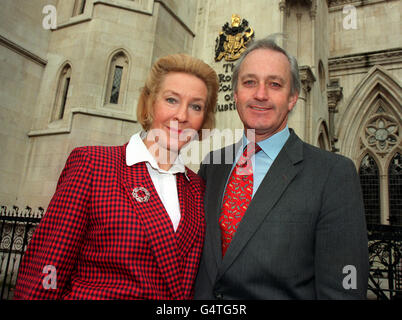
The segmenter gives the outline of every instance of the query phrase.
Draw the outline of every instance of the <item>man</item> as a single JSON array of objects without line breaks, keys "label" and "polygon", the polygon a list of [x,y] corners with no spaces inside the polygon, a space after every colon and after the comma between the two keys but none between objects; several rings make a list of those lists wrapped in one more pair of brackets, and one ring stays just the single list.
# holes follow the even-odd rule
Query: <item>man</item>
[{"label": "man", "polygon": [[[353,163],[350,159],[319,149],[301,141],[287,123],[289,113],[296,104],[300,87],[297,61],[269,38],[256,41],[245,51],[235,67],[233,74],[233,90],[238,113],[244,125],[245,135],[237,144],[211,153],[201,165],[199,173],[207,183],[204,201],[206,220],[206,235],[201,263],[196,282],[195,299],[362,299],[366,297],[368,278],[368,246],[363,204],[359,180]],[[237,171],[247,162],[252,164],[250,172]],[[255,154],[243,150],[249,142],[256,149]],[[233,158],[232,163],[228,163],[228,158]],[[246,181],[243,189],[241,181]],[[236,194],[241,189],[242,194]]]}]

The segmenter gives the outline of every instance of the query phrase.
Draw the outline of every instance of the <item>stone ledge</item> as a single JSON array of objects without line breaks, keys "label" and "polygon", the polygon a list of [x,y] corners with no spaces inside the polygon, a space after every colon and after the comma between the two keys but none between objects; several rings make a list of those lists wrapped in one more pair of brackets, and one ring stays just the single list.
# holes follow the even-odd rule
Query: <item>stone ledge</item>
[{"label": "stone ledge", "polygon": [[355,7],[363,6],[375,4],[383,2],[388,2],[391,0],[329,0],[328,2],[329,12],[338,11],[339,11],[343,10],[344,6],[349,5],[351,5]]},{"label": "stone ledge", "polygon": [[103,110],[95,109],[91,109],[83,107],[76,107],[71,109],[71,112],[69,117],[67,126],[56,128],[48,128],[44,129],[32,130],[28,133],[28,137],[33,137],[51,135],[64,134],[68,134],[72,131],[73,119],[75,114],[81,114],[93,116],[106,118],[116,120],[120,120],[128,122],[137,123],[138,121],[133,117],[129,115],[125,114],[121,114],[113,112],[108,112]]},{"label": "stone ledge", "polygon": [[191,35],[195,38],[195,32],[162,0],[153,0],[155,1],[148,0],[143,6],[139,5],[135,2],[130,3],[124,2],[117,0],[95,0],[87,10],[83,14],[76,16],[72,17],[67,21],[62,22],[58,24],[56,29],[51,29],[53,31],[77,24],[87,22],[93,20],[93,13],[95,5],[102,5],[119,8],[148,15],[153,15],[153,7],[154,3],[158,3]]},{"label": "stone ledge", "polygon": [[395,48],[393,49],[363,53],[347,55],[329,58],[328,63],[330,72],[333,71],[348,69],[364,68],[371,67],[375,65],[382,65],[400,63],[402,62],[402,48]]},{"label": "stone ledge", "polygon": [[12,41],[0,35],[0,44],[26,58],[27,58],[43,67],[47,65],[47,60],[44,59],[35,54],[19,45]]}]

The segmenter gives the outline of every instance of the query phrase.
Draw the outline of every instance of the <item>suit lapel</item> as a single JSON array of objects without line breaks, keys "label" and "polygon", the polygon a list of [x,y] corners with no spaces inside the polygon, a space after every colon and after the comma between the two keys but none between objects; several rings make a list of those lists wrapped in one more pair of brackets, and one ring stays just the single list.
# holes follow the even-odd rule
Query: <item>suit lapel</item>
[{"label": "suit lapel", "polygon": [[[221,237],[221,231],[219,223],[220,213],[221,215],[222,202],[225,190],[226,183],[231,172],[232,167],[235,160],[235,155],[238,149],[241,145],[241,140],[233,146],[232,152],[229,152],[231,159],[228,159],[228,163],[226,163],[225,150],[224,148],[221,153],[222,164],[217,164],[213,165],[213,177],[211,177],[212,181],[208,186],[208,205],[206,208],[206,238],[209,239],[208,247],[212,250],[216,269],[214,270],[210,270],[210,275],[216,275],[216,272],[222,262]],[[212,263],[207,265],[212,266]],[[210,279],[214,281],[216,279]]]},{"label": "suit lapel", "polygon": [[208,211],[208,214],[206,218],[206,229],[208,233],[208,237],[210,240],[209,244],[212,249],[216,264],[217,267],[219,267],[222,261],[221,238],[221,230],[219,224],[219,220],[221,212],[221,206],[224,193],[225,189],[226,182],[230,173],[232,165],[230,164],[225,164],[220,166],[220,167],[215,178],[220,183],[217,183],[209,194],[217,195],[215,199],[210,199]]},{"label": "suit lapel", "polygon": [[[185,175],[180,173],[176,175],[178,194],[180,204],[181,218],[178,228],[175,234],[178,250],[178,254],[180,262],[181,272],[183,279],[183,296],[188,297],[192,295],[193,285],[193,277],[197,272],[198,263],[194,264],[194,257],[202,253],[200,247],[203,243],[203,236],[200,240],[200,235],[204,236],[204,214],[200,207],[200,201],[199,194],[195,195],[199,190],[199,188],[194,188],[194,181],[188,181]],[[199,247],[199,252],[194,252],[198,249]]]},{"label": "suit lapel", "polygon": [[[180,299],[183,291],[181,285],[181,274],[177,257],[177,248],[175,236],[171,221],[160,199],[149,175],[145,163],[141,163],[131,166],[127,166],[125,162],[125,146],[124,146],[121,181],[125,189],[127,196],[133,207],[134,211],[138,216],[142,222],[144,231],[148,239],[161,273],[165,279],[172,296],[176,299]],[[150,196],[147,202],[140,202],[134,199],[132,192],[135,187],[143,187],[149,191]]]},{"label": "suit lapel", "polygon": [[180,205],[181,219],[177,230],[175,235],[177,240],[177,244],[180,257],[184,258],[192,247],[195,240],[194,235],[198,233],[202,223],[201,218],[197,211],[197,206],[194,202],[194,199],[191,194],[191,181],[187,181],[187,178],[182,174],[177,174],[177,184],[178,196]]},{"label": "suit lapel", "polygon": [[263,222],[266,217],[270,214],[271,210],[281,197],[283,193],[302,167],[295,165],[303,160],[302,151],[302,142],[291,130],[291,135],[264,178],[257,192],[251,202],[226,253],[221,266],[218,272],[218,278],[227,270],[247,243]]}]

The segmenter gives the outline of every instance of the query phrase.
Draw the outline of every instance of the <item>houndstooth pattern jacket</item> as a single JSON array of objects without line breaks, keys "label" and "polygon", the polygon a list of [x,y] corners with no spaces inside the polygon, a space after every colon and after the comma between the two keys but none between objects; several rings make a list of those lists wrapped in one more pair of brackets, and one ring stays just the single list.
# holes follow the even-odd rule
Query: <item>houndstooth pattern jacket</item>
[{"label": "houndstooth pattern jacket", "polygon": [[[141,163],[131,166],[126,165],[126,145],[110,147],[82,147],[74,149],[68,159],[59,179],[55,193],[42,220],[30,242],[19,270],[14,296],[15,299],[191,299],[193,295],[193,286],[199,264],[205,229],[203,209],[204,184],[201,178],[187,168],[186,174],[177,174],[177,187],[182,218],[176,233],[150,178],[145,163]],[[150,194],[148,201],[142,202],[135,199],[132,193],[136,187],[142,187],[148,190]],[[51,266],[55,271],[54,286],[45,285],[49,275],[45,266]]]}]

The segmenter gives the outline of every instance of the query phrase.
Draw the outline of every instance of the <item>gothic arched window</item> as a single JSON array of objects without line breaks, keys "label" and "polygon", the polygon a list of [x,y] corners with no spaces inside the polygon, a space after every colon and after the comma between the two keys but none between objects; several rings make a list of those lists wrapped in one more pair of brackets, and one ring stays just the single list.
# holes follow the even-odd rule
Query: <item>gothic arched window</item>
[{"label": "gothic arched window", "polygon": [[379,224],[381,215],[380,212],[380,181],[378,165],[377,164],[373,157],[368,154],[362,159],[359,170],[360,181],[362,189],[365,209],[366,217],[367,224]]},{"label": "gothic arched window", "polygon": [[402,144],[401,129],[401,120],[392,106],[380,93],[374,101],[360,134],[360,152],[362,159],[359,168],[359,172],[365,207],[367,224],[381,224],[402,225],[402,174],[401,170],[402,166],[401,149]]},{"label": "gothic arched window", "polygon": [[68,62],[62,69],[59,76],[58,85],[56,91],[56,95],[52,114],[51,121],[59,120],[63,118],[67,101],[70,84],[72,68]]},{"label": "gothic arched window", "polygon": [[128,75],[128,66],[129,64],[128,59],[125,53],[120,51],[114,55],[111,60],[109,69],[105,104],[123,105],[125,94]]}]

